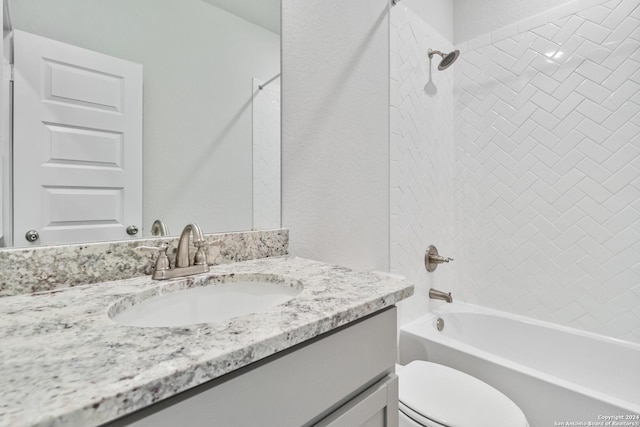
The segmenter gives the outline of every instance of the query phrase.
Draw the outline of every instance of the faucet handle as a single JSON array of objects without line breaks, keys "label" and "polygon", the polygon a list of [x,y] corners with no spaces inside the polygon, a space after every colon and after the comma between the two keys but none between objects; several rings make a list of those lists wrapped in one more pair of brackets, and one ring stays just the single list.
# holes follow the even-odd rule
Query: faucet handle
[{"label": "faucet handle", "polygon": [[206,246],[217,246],[219,247],[223,245],[223,240],[216,240],[211,242],[207,242],[203,240],[204,241],[194,241],[194,245],[196,248],[196,252],[194,256],[194,265],[202,265],[207,264],[207,253],[205,249]]},{"label": "faucet handle", "polygon": [[167,251],[169,246],[166,242],[162,242],[158,247],[152,246],[139,246],[135,248],[135,250],[142,251],[154,252],[158,252],[158,257],[155,264],[154,274],[158,271],[165,271],[170,270],[170,263],[167,255]]},{"label": "faucet handle", "polygon": [[204,247],[213,246],[221,246],[224,242],[221,240],[216,240],[211,242],[207,242],[203,240],[201,241],[196,241],[193,243],[196,248],[196,252],[194,256],[194,265],[202,265],[207,264],[207,253]]},{"label": "faucet handle", "polygon": [[448,263],[454,260],[453,258],[440,256],[437,249],[434,245],[430,245],[425,253],[424,261],[427,272],[431,272],[435,271],[438,265],[444,263]]},{"label": "faucet handle", "polygon": [[442,256],[437,255],[435,256],[431,255],[430,254],[429,259],[432,263],[436,263],[438,264],[443,263],[447,263],[454,260],[453,258],[447,257],[446,258]]},{"label": "faucet handle", "polygon": [[207,259],[206,252],[204,248],[206,244],[204,241],[196,241],[195,240],[194,245],[196,248],[196,252],[194,256],[194,261],[193,265],[206,265],[207,263]]}]

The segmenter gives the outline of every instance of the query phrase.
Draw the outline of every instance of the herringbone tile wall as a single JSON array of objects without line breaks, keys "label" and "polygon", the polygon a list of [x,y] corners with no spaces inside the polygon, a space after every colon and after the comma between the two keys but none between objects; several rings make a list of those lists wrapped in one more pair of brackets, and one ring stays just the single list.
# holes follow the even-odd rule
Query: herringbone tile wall
[{"label": "herringbone tile wall", "polygon": [[[451,290],[459,299],[640,343],[640,9],[637,0],[617,0],[602,2],[570,2],[566,6],[459,46],[462,55],[453,67],[444,72],[434,71],[433,79],[439,91],[433,97],[424,92],[424,52],[441,40],[428,39],[428,25],[422,22],[423,30],[412,20],[392,15],[399,39],[396,78],[399,91],[394,98],[398,108],[396,134],[392,134],[392,268],[424,286],[429,281],[441,280],[435,287]],[[446,254],[457,259],[452,266],[444,266],[427,279],[419,270],[420,262],[416,259],[432,241]],[[417,45],[413,60],[407,50],[408,25]],[[453,85],[454,100],[445,92],[444,85]],[[453,139],[445,134],[451,115]],[[393,161],[401,165],[393,175]]]},{"label": "herringbone tile wall", "polygon": [[[390,259],[391,271],[405,276],[416,285],[415,296],[400,304],[400,322],[404,323],[419,316],[429,309],[430,305],[427,294],[430,287],[448,291],[454,281],[455,269],[450,265],[442,266],[433,274],[427,274],[424,265],[424,252],[429,244],[435,244],[443,255],[448,255],[453,249],[454,225],[452,211],[454,206],[453,191],[454,178],[453,123],[454,100],[453,95],[454,74],[450,72],[437,72],[437,58],[431,68],[426,54],[429,48],[447,50],[452,48],[451,43],[401,3],[391,10],[391,133],[391,219],[390,228],[391,254]],[[430,68],[435,69],[430,75]]]},{"label": "herringbone tile wall", "polygon": [[640,342],[640,7],[637,0],[612,0],[474,49],[470,42],[455,69],[456,217],[456,253],[461,297],[468,301],[612,336]]}]

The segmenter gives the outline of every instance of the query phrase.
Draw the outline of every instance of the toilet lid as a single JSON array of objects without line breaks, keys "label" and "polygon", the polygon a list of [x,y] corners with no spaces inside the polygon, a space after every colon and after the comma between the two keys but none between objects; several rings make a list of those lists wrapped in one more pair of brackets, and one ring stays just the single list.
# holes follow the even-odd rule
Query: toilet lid
[{"label": "toilet lid", "polygon": [[478,379],[467,374],[445,366],[425,361],[413,361],[407,365],[398,373],[399,379],[399,398],[401,405],[426,418],[449,427],[527,427],[526,418],[518,406],[499,391]]}]

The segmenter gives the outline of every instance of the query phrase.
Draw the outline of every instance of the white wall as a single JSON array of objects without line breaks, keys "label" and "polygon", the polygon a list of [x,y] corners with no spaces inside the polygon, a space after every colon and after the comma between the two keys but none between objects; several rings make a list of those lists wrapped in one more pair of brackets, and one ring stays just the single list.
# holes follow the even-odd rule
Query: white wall
[{"label": "white wall", "polygon": [[[15,28],[144,64],[144,226],[147,231],[156,217],[162,218],[175,235],[189,222],[196,222],[207,232],[252,229],[252,133],[251,112],[252,78],[267,80],[279,72],[280,41],[279,36],[200,0],[113,0],[98,2],[88,2],[73,0],[21,0],[13,3],[12,17]],[[40,18],[33,18],[35,8]]]},{"label": "white wall", "polygon": [[292,254],[361,269],[388,269],[389,261],[389,39],[388,0],[352,0],[347,2],[336,0],[283,0],[282,40],[283,182],[283,226],[290,229],[290,250]]},{"label": "white wall", "polygon": [[[402,0],[395,6],[400,10],[409,10],[429,26],[450,44],[454,43],[454,6],[457,1],[449,0]],[[432,49],[439,49],[434,47]]]},{"label": "white wall", "polygon": [[[461,0],[454,0],[455,31],[455,43],[461,43],[502,28],[515,22],[529,18],[566,3],[578,3],[578,0]],[[580,0],[581,3],[594,3],[594,0]]]}]

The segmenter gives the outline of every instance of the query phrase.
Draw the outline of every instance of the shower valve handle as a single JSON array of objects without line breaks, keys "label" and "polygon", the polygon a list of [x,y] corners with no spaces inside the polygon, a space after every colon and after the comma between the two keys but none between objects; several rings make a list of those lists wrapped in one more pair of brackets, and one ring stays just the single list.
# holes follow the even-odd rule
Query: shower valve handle
[{"label": "shower valve handle", "polygon": [[434,245],[430,245],[427,249],[425,256],[425,267],[428,272],[432,272],[435,271],[438,265],[444,263],[448,263],[454,260],[452,258],[440,256],[437,249]]},{"label": "shower valve handle", "polygon": [[442,256],[438,255],[436,256],[430,255],[429,257],[429,261],[433,263],[441,264],[442,263],[447,263],[454,260],[453,258],[448,257],[446,258]]}]

